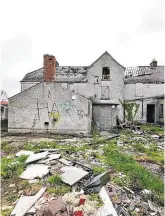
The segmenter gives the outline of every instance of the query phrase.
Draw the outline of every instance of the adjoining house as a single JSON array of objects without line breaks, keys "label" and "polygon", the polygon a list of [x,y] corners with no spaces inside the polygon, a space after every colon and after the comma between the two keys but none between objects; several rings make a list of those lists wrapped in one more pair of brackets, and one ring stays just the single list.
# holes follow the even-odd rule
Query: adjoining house
[{"label": "adjoining house", "polygon": [[146,122],[163,124],[164,122],[163,112],[164,104],[164,66],[161,66],[157,65],[157,61],[154,59],[150,64],[150,66],[140,66],[132,68],[127,68],[125,72],[125,100],[128,101],[135,101],[135,102],[140,104],[138,112],[136,116],[136,120]]},{"label": "adjoining house", "polygon": [[[125,68],[120,64],[106,51],[96,60],[89,66],[60,66],[55,57],[51,55],[44,55],[44,63],[42,68],[26,74],[21,81],[21,92],[13,97],[9,98],[9,122],[8,131],[17,133],[22,132],[45,132],[69,134],[89,134],[91,131],[91,123],[93,122],[97,127],[99,131],[109,131],[117,125],[117,119],[124,120],[124,112],[119,100],[136,101],[141,104],[137,116],[137,120],[142,121],[148,121],[155,122],[162,121],[162,115],[159,114],[161,109],[163,113],[163,106],[159,105],[164,103],[160,100],[163,94],[164,78],[163,74],[164,70],[164,66],[157,66],[154,60],[150,66],[142,66],[134,68]],[[156,106],[153,109],[151,105]]]},{"label": "adjoining house", "polygon": [[8,128],[8,100],[2,100],[1,102],[0,100],[1,112],[1,130],[7,130]]}]

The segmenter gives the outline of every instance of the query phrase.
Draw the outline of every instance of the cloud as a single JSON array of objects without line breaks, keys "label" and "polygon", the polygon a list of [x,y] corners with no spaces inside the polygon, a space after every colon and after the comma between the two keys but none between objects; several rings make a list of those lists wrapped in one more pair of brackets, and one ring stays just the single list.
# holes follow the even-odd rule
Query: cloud
[{"label": "cloud", "polygon": [[162,31],[164,28],[164,1],[162,0],[157,0],[153,1],[153,5],[152,2],[152,0],[144,11],[142,15],[141,22],[139,26],[139,31],[143,33],[149,33]]},{"label": "cloud", "polygon": [[126,43],[132,39],[132,37],[128,34],[124,32],[122,32],[116,35],[116,39],[117,43],[122,43],[120,44]]},{"label": "cloud", "polygon": [[25,36],[18,36],[8,40],[6,40],[2,42],[1,51],[1,61],[2,67],[10,68],[10,67],[14,66],[15,63],[23,60],[27,60],[31,59],[32,55],[32,40],[29,38]]}]

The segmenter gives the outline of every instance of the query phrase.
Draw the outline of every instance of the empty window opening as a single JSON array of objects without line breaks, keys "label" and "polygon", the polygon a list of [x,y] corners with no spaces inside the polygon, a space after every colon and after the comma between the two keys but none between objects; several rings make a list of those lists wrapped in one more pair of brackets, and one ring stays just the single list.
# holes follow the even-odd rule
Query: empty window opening
[{"label": "empty window opening", "polygon": [[103,67],[102,75],[102,79],[105,80],[109,80],[110,78],[110,68],[106,67]]},{"label": "empty window opening", "polygon": [[99,76],[95,76],[94,78],[94,82],[95,84],[99,83]]},{"label": "empty window opening", "polygon": [[49,125],[49,122],[46,122],[44,123],[46,127],[47,126]]},{"label": "empty window opening", "polygon": [[2,105],[1,107],[1,111],[3,114],[4,110],[4,107]]},{"label": "empty window opening", "polygon": [[160,104],[160,106],[159,110],[160,108],[159,113],[159,118],[163,118],[163,104]]}]

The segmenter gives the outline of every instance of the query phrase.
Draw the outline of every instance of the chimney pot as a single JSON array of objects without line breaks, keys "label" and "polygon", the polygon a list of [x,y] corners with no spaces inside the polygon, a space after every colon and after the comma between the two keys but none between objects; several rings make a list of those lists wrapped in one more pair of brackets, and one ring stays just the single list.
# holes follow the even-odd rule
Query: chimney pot
[{"label": "chimney pot", "polygon": [[56,60],[55,56],[47,54],[46,53],[43,57],[44,61],[44,66],[43,64],[44,70],[44,81],[47,82],[51,82],[55,81],[56,65]]}]

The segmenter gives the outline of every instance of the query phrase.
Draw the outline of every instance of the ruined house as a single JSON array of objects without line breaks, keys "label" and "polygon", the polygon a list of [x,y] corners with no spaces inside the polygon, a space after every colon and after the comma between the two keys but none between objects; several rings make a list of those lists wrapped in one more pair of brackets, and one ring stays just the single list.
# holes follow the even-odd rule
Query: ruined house
[{"label": "ruined house", "polygon": [[63,133],[67,134],[72,133],[81,133],[86,134],[90,133],[92,120],[97,126],[100,131],[111,130],[111,128],[116,126],[116,119],[117,113],[123,120],[123,112],[119,103],[119,99],[124,100],[124,74],[125,68],[121,65],[107,52],[105,52],[95,61],[89,66],[59,66],[59,64],[54,56],[44,55],[44,67],[25,75],[25,76],[21,81],[21,92],[9,99],[9,119],[8,132],[44,132],[48,131],[54,133]]},{"label": "ruined house", "polygon": [[164,66],[160,66],[158,65],[156,60],[154,59],[150,64],[149,66],[142,66],[127,68],[125,72],[125,100],[128,101],[134,101],[140,105],[137,113],[136,118],[137,121],[163,124],[164,122],[163,110],[164,106]]},{"label": "ruined house", "polygon": [[161,109],[163,110],[163,104],[164,66],[157,66],[154,60],[150,66],[144,66],[133,68],[125,68],[120,64],[107,52],[105,52],[89,66],[60,66],[55,57],[50,55],[44,55],[43,64],[42,68],[26,74],[21,81],[21,92],[13,97],[9,98],[9,120],[8,131],[13,133],[28,132],[46,132],[68,134],[90,134],[92,123],[96,125],[99,131],[110,131],[117,123],[117,116],[122,122],[124,119],[124,112],[120,102],[125,100],[130,101],[135,101],[140,104],[136,120],[143,121],[155,122],[162,121]]}]

